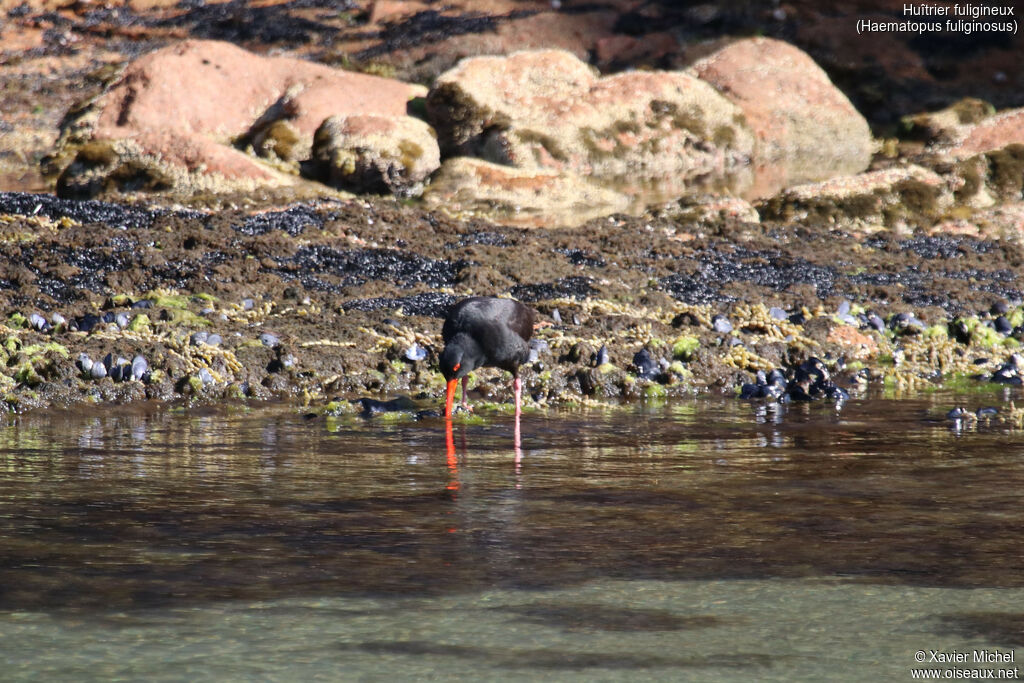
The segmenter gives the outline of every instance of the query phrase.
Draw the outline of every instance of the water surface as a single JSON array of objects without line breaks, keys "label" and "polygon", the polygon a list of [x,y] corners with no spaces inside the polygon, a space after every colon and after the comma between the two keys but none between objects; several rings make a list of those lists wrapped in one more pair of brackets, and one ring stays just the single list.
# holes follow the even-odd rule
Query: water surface
[{"label": "water surface", "polygon": [[454,427],[455,461],[446,458],[443,421],[392,423],[305,418],[284,408],[154,411],[138,408],[21,416],[0,429],[0,647],[7,664],[4,680],[401,680],[435,677],[472,680],[908,680],[916,650],[988,648],[1010,653],[1024,645],[1021,438],[996,427],[957,433],[943,417],[956,398],[938,393],[916,400],[850,401],[841,412],[821,403],[774,410],[737,400],[713,399],[612,411],[529,413],[524,417],[521,465],[514,464],[511,417]]}]

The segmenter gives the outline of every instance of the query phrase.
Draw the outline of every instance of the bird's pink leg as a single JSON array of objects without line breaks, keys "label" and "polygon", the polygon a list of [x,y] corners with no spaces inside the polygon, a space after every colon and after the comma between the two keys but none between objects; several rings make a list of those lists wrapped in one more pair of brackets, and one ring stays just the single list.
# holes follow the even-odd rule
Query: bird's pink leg
[{"label": "bird's pink leg", "polygon": [[467,399],[467,393],[468,377],[463,377],[461,382],[462,388],[462,405],[463,409],[469,412],[470,410]]},{"label": "bird's pink leg", "polygon": [[520,406],[521,396],[521,381],[519,377],[515,375],[514,380],[515,406],[514,427],[514,466],[517,475],[520,474],[522,453],[521,450],[521,435],[520,424],[521,410]]},{"label": "bird's pink leg", "polygon": [[515,376],[513,384],[514,386],[515,412],[516,424],[518,425],[521,412],[521,380],[519,376]]}]

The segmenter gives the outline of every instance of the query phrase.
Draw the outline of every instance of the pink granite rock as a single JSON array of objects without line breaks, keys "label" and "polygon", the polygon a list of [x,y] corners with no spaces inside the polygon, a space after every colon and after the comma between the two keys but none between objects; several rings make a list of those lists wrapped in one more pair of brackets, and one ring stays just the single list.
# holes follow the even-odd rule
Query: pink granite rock
[{"label": "pink granite rock", "polygon": [[834,175],[856,173],[866,169],[872,154],[872,136],[866,121],[840,90],[833,85],[825,72],[805,53],[788,43],[768,38],[752,38],[729,43],[693,64],[688,71],[709,83],[742,110],[757,139],[756,159],[762,163],[782,159],[807,159],[809,177],[827,177],[822,170]]},{"label": "pink granite rock", "polygon": [[1024,108],[1002,111],[971,125],[965,126],[958,131],[956,142],[943,152],[955,157],[964,157],[1000,149],[1016,144],[1024,144]]},{"label": "pink granite rock", "polygon": [[[146,54],[130,64],[119,80],[96,103],[90,119],[92,150],[105,149],[101,167],[79,154],[64,175],[85,171],[107,176],[107,185],[140,184],[129,178],[117,178],[128,168],[139,170],[178,191],[249,189],[253,187],[289,183],[290,176],[239,151],[232,145],[251,146],[288,163],[309,157],[313,134],[326,117],[341,114],[405,115],[408,99],[426,93],[421,86],[340,70],[300,60],[281,57],[262,57],[220,41],[189,40]],[[64,185],[74,185],[75,179],[64,177]]]},{"label": "pink granite rock", "polygon": [[473,57],[440,76],[428,96],[428,116],[438,133],[443,153],[467,155],[526,169],[563,169],[590,176],[623,177],[709,174],[748,161],[754,141],[739,109],[702,81],[684,72],[628,72],[602,78],[568,51],[546,50],[516,53],[507,57]]},{"label": "pink granite rock", "polygon": [[953,144],[964,136],[973,126],[990,117],[995,113],[994,107],[985,101],[975,98],[964,98],[939,111],[927,112],[905,116],[900,122],[906,133],[906,137],[924,142],[934,146],[948,146]]}]

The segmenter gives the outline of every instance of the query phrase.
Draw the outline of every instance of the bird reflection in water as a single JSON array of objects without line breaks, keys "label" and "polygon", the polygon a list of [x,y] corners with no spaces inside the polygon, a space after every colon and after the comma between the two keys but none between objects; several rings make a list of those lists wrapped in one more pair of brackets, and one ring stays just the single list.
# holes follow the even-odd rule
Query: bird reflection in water
[{"label": "bird reflection in water", "polygon": [[[459,488],[458,463],[458,459],[455,448],[454,442],[452,421],[450,417],[445,419],[446,439],[446,461],[449,474],[449,481],[446,487],[447,491],[451,492],[453,499]],[[465,450],[465,445],[463,442],[463,450]]]},{"label": "bird reflection in water", "polygon": [[[446,489],[453,499],[460,488],[459,475],[459,456],[455,446],[453,420],[448,416],[445,420],[446,448],[446,463],[449,476],[449,480]],[[521,437],[521,424],[520,415],[516,413],[514,419],[514,438],[513,442],[514,464],[514,471],[516,478],[515,489],[521,489],[522,458]],[[467,450],[465,430],[460,431],[461,451],[464,459]]]}]

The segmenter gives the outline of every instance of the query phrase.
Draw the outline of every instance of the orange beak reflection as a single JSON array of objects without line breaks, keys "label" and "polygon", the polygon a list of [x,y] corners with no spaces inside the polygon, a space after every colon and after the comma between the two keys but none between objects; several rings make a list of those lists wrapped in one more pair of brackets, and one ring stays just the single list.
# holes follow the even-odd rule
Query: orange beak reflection
[{"label": "orange beak reflection", "polygon": [[452,414],[453,405],[455,393],[458,381],[457,379],[453,378],[447,382],[445,415],[446,419],[450,419]]}]

